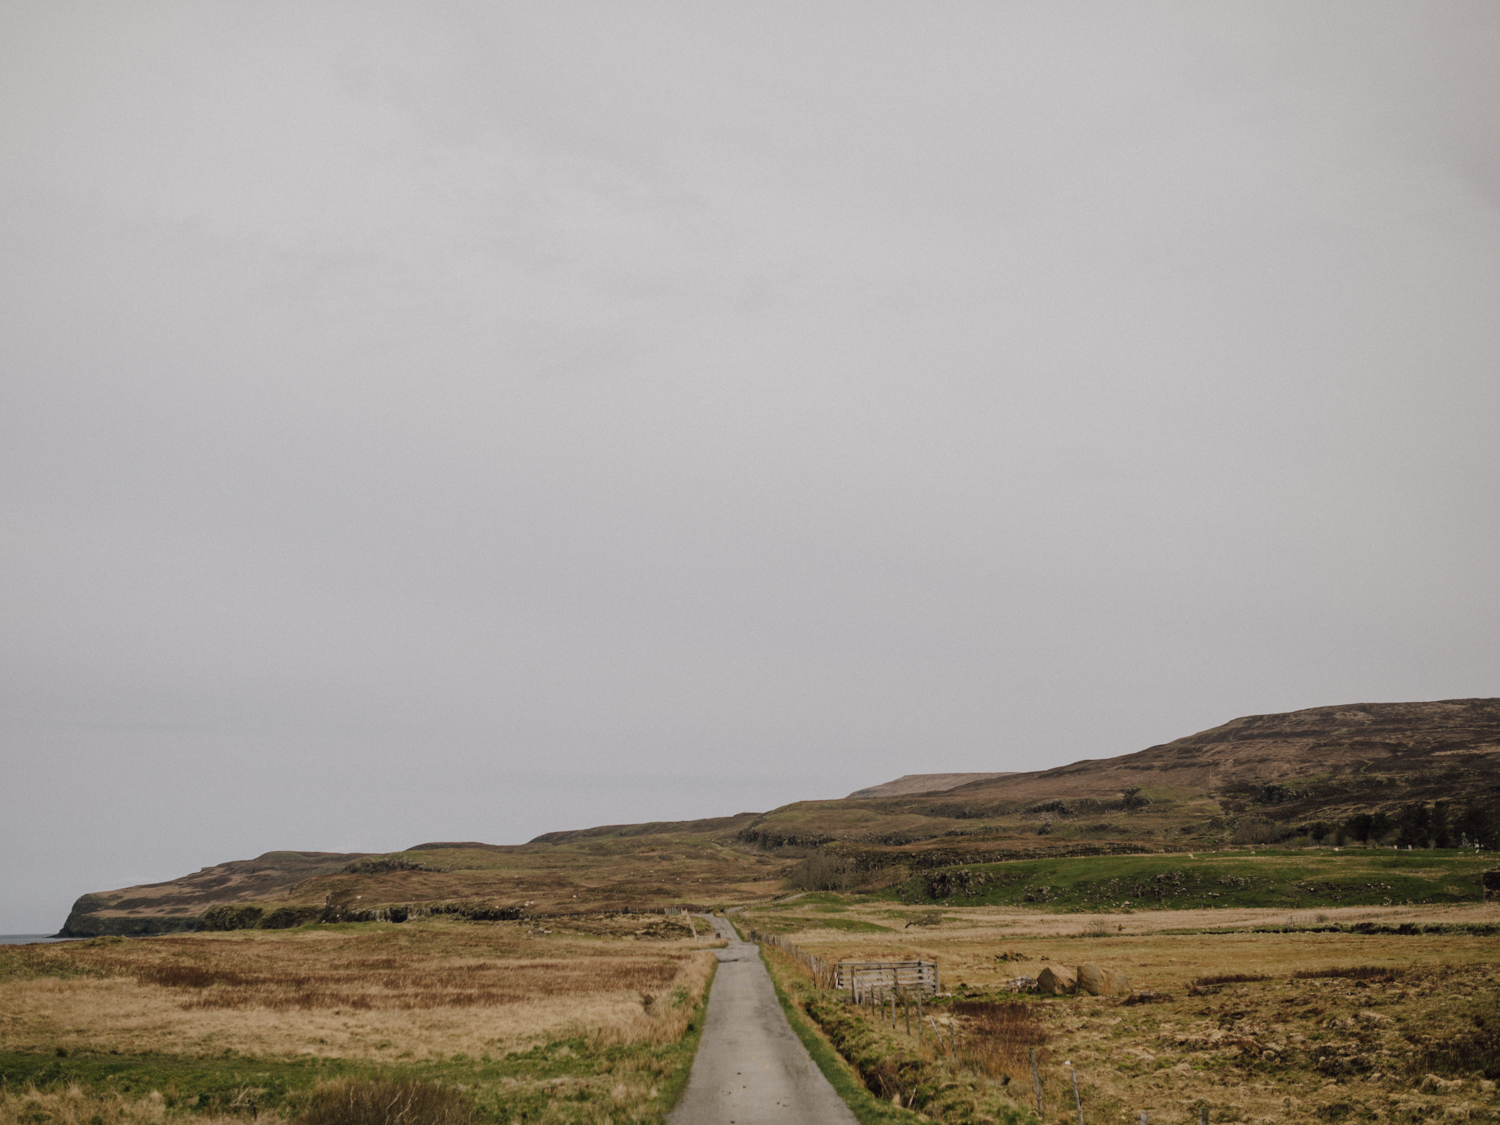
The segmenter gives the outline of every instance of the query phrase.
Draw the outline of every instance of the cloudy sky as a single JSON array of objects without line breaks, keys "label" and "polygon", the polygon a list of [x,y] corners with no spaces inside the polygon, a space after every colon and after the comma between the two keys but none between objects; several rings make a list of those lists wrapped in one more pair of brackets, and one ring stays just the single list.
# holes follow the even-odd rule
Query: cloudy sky
[{"label": "cloudy sky", "polygon": [[55,930],[75,896],[278,848],[388,850],[435,838],[516,843],[551,828],[762,809],[922,771],[1028,769],[1132,751],[1245,714],[1335,703],[1500,695],[1500,68],[1500,5],[1444,2],[1056,3],[186,3],[13,1],[0,6],[0,533],[0,932]]}]

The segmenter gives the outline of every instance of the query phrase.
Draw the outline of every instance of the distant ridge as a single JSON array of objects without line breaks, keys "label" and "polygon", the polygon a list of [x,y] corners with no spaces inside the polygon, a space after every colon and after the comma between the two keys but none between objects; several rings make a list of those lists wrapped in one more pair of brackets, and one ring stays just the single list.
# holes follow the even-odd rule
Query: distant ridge
[{"label": "distant ridge", "polygon": [[1008,772],[908,774],[892,781],[858,790],[848,795],[847,799],[857,799],[908,795],[946,791],[962,785],[1013,776]]},{"label": "distant ridge", "polygon": [[58,936],[91,936],[102,933],[125,934],[159,933],[198,929],[201,914],[211,906],[279,897],[301,881],[315,876],[331,874],[369,854],[279,850],[267,852],[251,860],[231,861],[203,868],[198,872],[172,880],[82,896],[75,903]]},{"label": "distant ridge", "polygon": [[911,874],[954,866],[1048,857],[1214,849],[1241,844],[1295,846],[1321,842],[1500,849],[1500,698],[1468,698],[1421,702],[1348,704],[1249,716],[1133,753],[1029,772],[910,774],[840,799],[797,801],[763,814],[603,826],[546,833],[526,844],[430,843],[383,855],[282,851],[211,867],[173,881],[82,895],[74,905],[63,935],[142,934],[250,925],[274,928],[315,917],[347,922],[378,920],[389,906],[405,917],[438,913],[479,920],[614,911],[754,901],[783,890],[783,880],[816,849],[827,849],[885,887]]},{"label": "distant ridge", "polygon": [[[1023,801],[1084,798],[1110,798],[1133,786],[1174,786],[1232,798],[1269,785],[1287,785],[1304,778],[1345,779],[1342,788],[1362,804],[1383,800],[1492,797],[1500,754],[1500,698],[1466,698],[1426,702],[1358,703],[1240,717],[1211,729],[1132,753],[1104,759],[1087,759],[1041,771],[996,775],[996,781],[955,782],[966,798]],[[1408,779],[1370,789],[1349,780],[1379,776]],[[1460,767],[1478,768],[1480,775],[1457,785]],[[1400,792],[1419,777],[1430,781],[1406,796]]]}]

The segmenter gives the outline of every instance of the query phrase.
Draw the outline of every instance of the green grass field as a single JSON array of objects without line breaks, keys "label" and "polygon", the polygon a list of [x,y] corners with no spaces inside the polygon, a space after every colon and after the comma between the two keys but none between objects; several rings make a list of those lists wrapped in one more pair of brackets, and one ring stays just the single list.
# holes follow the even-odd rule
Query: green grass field
[{"label": "green grass field", "polygon": [[135,1098],[159,1090],[166,1108],[221,1113],[296,1113],[319,1083],[332,1079],[415,1079],[461,1085],[470,1092],[481,1113],[493,1121],[540,1121],[549,1104],[572,1103],[579,1122],[589,1118],[586,1106],[610,1108],[609,1087],[615,1070],[647,1071],[658,1075],[657,1110],[669,1109],[685,1082],[703,1025],[699,1016],[685,1039],[665,1046],[637,1044],[602,1048],[585,1040],[562,1040],[499,1059],[454,1058],[387,1066],[357,1059],[195,1058],[177,1055],[51,1057],[0,1052],[0,1088],[54,1089],[77,1085]]},{"label": "green grass field", "polygon": [[816,912],[776,913],[772,908],[755,912],[754,928],[765,933],[787,933],[813,926],[823,929],[852,933],[888,933],[894,928],[899,928],[901,922],[894,927],[858,919],[830,917],[820,911]]},{"label": "green grass field", "polygon": [[394,1065],[362,1060],[222,1057],[212,1058],[159,1054],[136,1056],[91,1055],[59,1057],[35,1054],[0,1053],[0,1088],[21,1089],[30,1085],[43,1090],[77,1085],[136,1098],[160,1091],[165,1108],[194,1112],[296,1115],[319,1083],[338,1078],[409,1078],[455,1084],[470,1092],[483,1118],[497,1122],[608,1119],[614,1106],[610,1091],[618,1073],[648,1073],[657,1077],[657,1094],[641,1121],[659,1120],[684,1087],[702,1028],[701,1010],[686,1037],[667,1045],[635,1044],[601,1047],[584,1039],[559,1040],[496,1059],[463,1056]]},{"label": "green grass field", "polygon": [[167,1110],[205,1113],[295,1116],[319,1084],[338,1078],[384,1078],[434,1081],[468,1090],[485,1121],[607,1121],[618,1111],[610,1090],[621,1074],[651,1074],[656,1084],[650,1104],[629,1119],[659,1122],[684,1088],[704,1022],[701,1005],[686,1035],[678,1042],[661,1045],[640,1043],[603,1047],[584,1038],[558,1040],[498,1058],[455,1055],[446,1059],[390,1063],[340,1058],[300,1058],[200,1057],[156,1053],[136,1056],[107,1054],[56,1055],[0,1053],[0,1090],[34,1087],[43,1091],[75,1086],[137,1098],[158,1091]]},{"label": "green grass field", "polygon": [[910,903],[940,902],[953,905],[1034,906],[1056,911],[1084,911],[1224,907],[1306,907],[1475,902],[1484,898],[1479,873],[1496,865],[1495,857],[1466,852],[1430,850],[1405,852],[1372,849],[1258,850],[1248,852],[1067,858],[959,866],[923,872],[880,896]]}]

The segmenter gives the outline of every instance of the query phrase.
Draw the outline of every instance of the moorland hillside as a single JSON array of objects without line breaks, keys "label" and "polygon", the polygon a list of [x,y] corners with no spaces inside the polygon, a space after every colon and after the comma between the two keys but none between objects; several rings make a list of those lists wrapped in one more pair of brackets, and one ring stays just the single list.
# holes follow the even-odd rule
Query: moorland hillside
[{"label": "moorland hillside", "polygon": [[472,918],[577,915],[766,900],[784,889],[891,887],[919,873],[967,864],[1208,849],[1240,845],[1343,843],[1413,847],[1500,846],[1500,698],[1412,703],[1355,704],[1245,717],[1138,752],[1032,772],[912,775],[835,800],[797,802],[763,814],[549,832],[523,845],[431,842],[384,855],[277,852],[217,866],[165,883],[83,895],[64,925],[64,934],[146,933],[199,928],[288,927],[312,921],[352,921],[446,912]]},{"label": "moorland hillside", "polygon": [[1356,821],[1347,832],[1367,839],[1396,831],[1403,814],[1409,822],[1406,844],[1430,837],[1479,840],[1500,829],[1500,698],[1414,703],[1353,704],[1246,717],[1131,754],[1076,762],[1047,770],[986,777],[924,793],[904,792],[789,805],[758,818],[740,834],[762,844],[910,846],[925,840],[1024,834],[1137,842],[1187,836],[1208,840],[1259,825],[1261,837],[1326,824],[1331,831],[1361,815],[1372,818],[1376,831]]}]

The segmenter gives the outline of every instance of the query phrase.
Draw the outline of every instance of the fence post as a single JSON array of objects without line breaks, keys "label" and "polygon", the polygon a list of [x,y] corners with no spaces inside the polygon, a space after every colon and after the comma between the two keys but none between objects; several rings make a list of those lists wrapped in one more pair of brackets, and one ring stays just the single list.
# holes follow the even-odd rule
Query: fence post
[{"label": "fence post", "polygon": [[1038,1117],[1042,1117],[1044,1113],[1042,1084],[1039,1071],[1036,1048],[1029,1048],[1029,1055]]},{"label": "fence post", "polygon": [[1070,1062],[1065,1063],[1068,1068],[1071,1076],[1077,1111],[1078,1125],[1084,1125],[1083,1118],[1083,1114],[1076,1070]]}]

